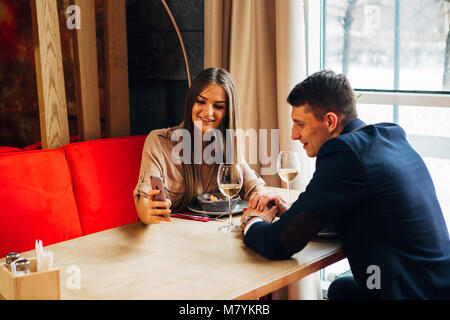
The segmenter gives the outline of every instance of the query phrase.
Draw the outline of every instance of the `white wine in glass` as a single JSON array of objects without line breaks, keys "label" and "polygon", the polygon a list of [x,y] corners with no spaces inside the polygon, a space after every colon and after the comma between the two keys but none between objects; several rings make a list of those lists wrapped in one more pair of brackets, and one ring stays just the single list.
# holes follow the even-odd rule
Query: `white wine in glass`
[{"label": "white wine in glass", "polygon": [[299,173],[300,166],[299,159],[297,152],[293,151],[281,151],[278,156],[277,167],[277,171],[281,179],[287,184],[288,192],[288,205],[290,205],[290,185],[297,177]]},{"label": "white wine in glass", "polygon": [[237,184],[224,184],[219,187],[219,188],[222,193],[223,194],[228,197],[232,198],[239,193],[241,189],[241,185]]},{"label": "white wine in glass", "polygon": [[225,225],[219,228],[220,231],[227,232],[233,232],[240,231],[240,227],[233,224],[232,219],[232,198],[239,193],[242,187],[243,181],[243,177],[241,169],[239,165],[235,164],[220,164],[218,171],[217,181],[218,183],[219,189],[224,196],[228,198],[229,206],[229,222]]},{"label": "white wine in glass", "polygon": [[290,183],[295,180],[298,174],[298,170],[289,168],[287,169],[279,169],[278,172],[279,175],[282,180],[287,183]]}]

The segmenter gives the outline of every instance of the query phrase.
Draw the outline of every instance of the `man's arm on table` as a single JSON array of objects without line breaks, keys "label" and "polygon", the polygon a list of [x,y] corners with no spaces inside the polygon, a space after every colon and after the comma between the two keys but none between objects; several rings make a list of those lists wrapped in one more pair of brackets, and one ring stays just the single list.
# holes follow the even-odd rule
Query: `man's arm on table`
[{"label": "man's arm on table", "polygon": [[[316,170],[312,179],[306,189],[286,212],[282,214],[279,220],[273,223],[258,221],[253,222],[256,218],[249,221],[252,225],[247,229],[244,238],[244,243],[268,259],[276,260],[288,258],[305,247],[311,238],[327,225],[334,223],[341,217],[359,203],[365,195],[367,190],[367,174],[358,157],[352,149],[344,142],[338,139],[332,139],[323,145],[317,157]],[[249,215],[257,215],[254,209]]]}]

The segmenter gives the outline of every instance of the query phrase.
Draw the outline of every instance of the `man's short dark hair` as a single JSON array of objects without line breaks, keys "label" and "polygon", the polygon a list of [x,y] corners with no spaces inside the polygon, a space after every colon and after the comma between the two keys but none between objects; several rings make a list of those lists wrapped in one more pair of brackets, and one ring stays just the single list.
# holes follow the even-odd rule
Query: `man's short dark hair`
[{"label": "man's short dark hair", "polygon": [[333,112],[341,116],[341,123],[343,128],[349,123],[357,118],[356,103],[355,95],[349,81],[344,74],[337,74],[330,70],[323,70],[313,74],[300,83],[296,85],[287,98],[287,102],[294,107],[296,107],[308,104],[311,108],[314,115],[317,119],[322,119],[327,112]]}]

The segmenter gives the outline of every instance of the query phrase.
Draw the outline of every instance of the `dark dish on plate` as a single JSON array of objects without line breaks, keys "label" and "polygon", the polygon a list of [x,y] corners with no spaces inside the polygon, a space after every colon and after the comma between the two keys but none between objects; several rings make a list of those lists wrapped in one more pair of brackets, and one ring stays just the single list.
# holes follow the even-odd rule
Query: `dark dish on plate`
[{"label": "dark dish on plate", "polygon": [[[208,193],[197,196],[197,200],[201,207],[203,211],[212,212],[225,212],[229,211],[229,203],[228,199],[220,193],[220,191]],[[240,200],[240,196],[236,194],[236,196],[232,198],[232,211],[237,206]]]}]

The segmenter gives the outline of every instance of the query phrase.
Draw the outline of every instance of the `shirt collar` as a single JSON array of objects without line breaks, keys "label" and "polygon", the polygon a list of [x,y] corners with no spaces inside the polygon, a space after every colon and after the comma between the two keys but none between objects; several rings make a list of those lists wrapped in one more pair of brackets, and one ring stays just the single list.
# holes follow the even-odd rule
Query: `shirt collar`
[{"label": "shirt collar", "polygon": [[355,120],[351,122],[342,130],[341,135],[344,134],[351,132],[360,127],[364,126],[365,124],[362,120],[358,119]]}]

